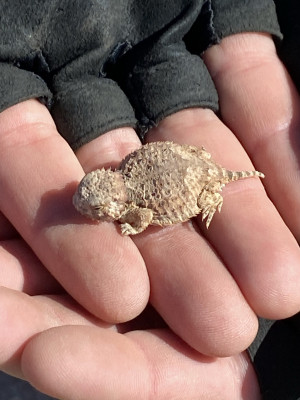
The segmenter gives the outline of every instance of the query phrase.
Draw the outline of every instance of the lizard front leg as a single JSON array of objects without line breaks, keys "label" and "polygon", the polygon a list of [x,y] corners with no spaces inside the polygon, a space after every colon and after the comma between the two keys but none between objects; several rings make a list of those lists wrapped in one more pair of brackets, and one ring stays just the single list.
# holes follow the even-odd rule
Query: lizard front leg
[{"label": "lizard front leg", "polygon": [[140,233],[146,229],[152,221],[153,213],[151,209],[137,207],[133,207],[128,209],[122,216],[119,220],[121,223],[121,231],[123,235],[134,235]]}]

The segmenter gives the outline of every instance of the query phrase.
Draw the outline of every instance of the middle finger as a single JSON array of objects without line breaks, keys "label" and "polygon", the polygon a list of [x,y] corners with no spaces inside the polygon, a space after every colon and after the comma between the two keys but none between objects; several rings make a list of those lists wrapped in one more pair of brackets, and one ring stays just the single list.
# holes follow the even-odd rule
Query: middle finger
[{"label": "middle finger", "polygon": [[72,197],[77,183],[82,177],[84,173],[72,150],[57,132],[48,110],[36,101],[31,100],[9,108],[0,114],[0,179],[1,185],[0,208],[30,246],[41,261],[69,293],[91,312],[105,320],[122,322],[132,318],[141,312],[148,300],[149,292],[149,281],[143,260],[130,239],[121,237],[112,224],[95,224],[80,217],[72,205]]},{"label": "middle finger", "polygon": [[[256,333],[257,325],[256,316],[248,305],[235,282],[213,249],[208,243],[197,231],[191,223],[185,223],[162,229],[154,227],[150,227],[144,232],[132,238],[138,247],[145,261],[150,278],[151,292],[151,302],[172,329],[194,348],[206,354],[221,355],[226,355],[238,352],[248,346]],[[105,165],[117,164],[125,154],[115,153],[116,141],[128,142],[130,136],[128,132],[123,137],[119,130],[106,134],[87,144],[78,151],[77,155],[81,163],[87,171],[99,167],[99,160]]]}]

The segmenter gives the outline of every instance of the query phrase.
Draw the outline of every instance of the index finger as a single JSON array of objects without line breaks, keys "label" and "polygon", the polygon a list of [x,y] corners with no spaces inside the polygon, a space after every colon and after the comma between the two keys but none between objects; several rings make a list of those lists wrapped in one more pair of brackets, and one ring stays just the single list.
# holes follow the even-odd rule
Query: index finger
[{"label": "index finger", "polygon": [[141,312],[148,300],[149,292],[149,281],[143,260],[131,239],[122,237],[112,223],[95,224],[81,217],[72,206],[72,196],[79,181],[84,175],[83,169],[71,149],[59,134],[47,109],[35,100],[30,100],[7,109],[0,114],[0,178],[1,186],[0,209],[25,239],[46,267],[74,298],[92,313],[107,321],[124,321],[132,318]]}]

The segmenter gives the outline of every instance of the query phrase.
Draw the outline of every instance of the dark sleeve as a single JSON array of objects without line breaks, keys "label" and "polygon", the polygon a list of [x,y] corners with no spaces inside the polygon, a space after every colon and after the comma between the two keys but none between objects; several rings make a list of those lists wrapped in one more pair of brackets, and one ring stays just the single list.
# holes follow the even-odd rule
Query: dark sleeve
[{"label": "dark sleeve", "polygon": [[59,131],[74,149],[107,131],[122,126],[131,126],[137,129],[142,137],[146,131],[166,116],[187,107],[205,107],[218,111],[218,97],[212,80],[201,58],[201,53],[227,35],[244,31],[261,31],[280,36],[273,0],[149,0],[142,5],[139,0],[111,2],[107,0],[26,0],[2,0],[0,6],[0,111],[20,101],[31,98],[40,98],[47,104]]},{"label": "dark sleeve", "polygon": [[295,316],[281,321],[273,321],[260,319],[260,325],[258,334],[255,340],[249,349],[249,353],[254,365],[260,385],[263,400],[300,400],[300,313]]},{"label": "dark sleeve", "polygon": [[300,20],[300,2],[297,0],[274,0],[276,5],[278,18],[283,35],[283,39],[278,48],[279,55],[286,66],[298,89],[300,91]]}]

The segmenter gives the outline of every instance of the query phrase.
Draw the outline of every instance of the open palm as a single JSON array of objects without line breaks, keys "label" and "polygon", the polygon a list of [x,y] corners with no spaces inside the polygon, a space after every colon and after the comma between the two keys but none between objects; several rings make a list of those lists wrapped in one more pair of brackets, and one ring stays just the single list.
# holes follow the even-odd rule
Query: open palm
[{"label": "open palm", "polygon": [[[267,35],[239,34],[226,39],[206,52],[204,59],[217,87],[220,100],[221,120],[208,110],[192,109],[181,111],[167,118],[148,133],[147,141],[169,140],[206,147],[216,160],[226,168],[238,170],[252,168],[250,158],[255,167],[266,174],[265,187],[257,180],[245,180],[225,187],[223,213],[216,215],[208,232],[199,220],[162,229],[153,227],[132,239],[121,235],[117,226],[111,223],[97,224],[81,217],[72,206],[72,195],[84,172],[103,166],[115,166],[128,153],[141,145],[135,133],[131,128],[119,129],[106,134],[79,149],[76,156],[58,133],[47,109],[33,99],[12,107],[0,114],[0,178],[1,186],[0,207],[1,317],[1,341],[0,364],[4,371],[28,380],[47,394],[64,399],[213,399],[259,399],[255,374],[244,350],[254,338],[257,328],[257,315],[274,319],[288,317],[300,310],[300,253],[296,240],[300,238],[298,205],[300,200],[299,150],[296,135],[299,124],[299,98],[288,76],[276,55],[272,40]],[[163,320],[157,321],[149,313],[133,321],[145,308],[149,301]]]}]

